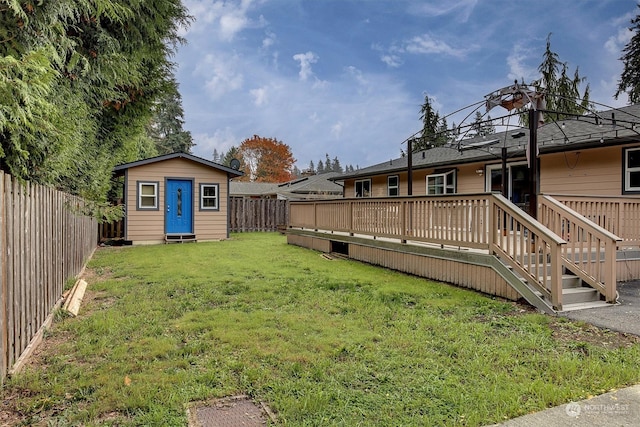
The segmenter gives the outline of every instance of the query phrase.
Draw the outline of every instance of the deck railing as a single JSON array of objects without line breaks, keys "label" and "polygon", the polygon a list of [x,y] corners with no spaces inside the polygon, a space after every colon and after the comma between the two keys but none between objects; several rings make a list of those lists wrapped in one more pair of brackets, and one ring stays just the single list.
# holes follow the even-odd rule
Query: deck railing
[{"label": "deck railing", "polygon": [[562,306],[562,246],[567,243],[547,227],[536,221],[508,200],[497,194],[484,193],[465,195],[400,197],[389,198],[345,199],[290,203],[290,227],[326,232],[340,232],[377,238],[393,238],[405,242],[422,242],[434,244],[487,250],[501,258],[523,277],[534,288],[546,297],[558,311]]},{"label": "deck railing", "polygon": [[[616,254],[618,244],[622,239],[596,223],[589,220],[594,215],[586,215],[571,208],[552,197],[545,195],[539,198],[539,209],[538,220],[556,234],[563,237],[567,244],[562,247],[562,255],[564,266],[602,294],[608,302],[614,302],[616,298]],[[607,216],[600,214],[605,211],[598,209],[598,205],[609,207],[608,213],[615,211],[620,212],[621,203],[614,206],[606,203],[600,204],[594,200],[592,213],[600,212],[596,216],[605,222]],[[611,224],[614,229],[621,230],[612,219]],[[578,205],[572,204],[577,207],[584,206],[587,201],[583,201]]]},{"label": "deck railing", "polygon": [[618,197],[598,196],[560,195],[554,194],[550,196],[560,202],[574,211],[579,213],[599,226],[622,239],[619,245],[626,247],[636,247],[640,246],[640,197]]}]

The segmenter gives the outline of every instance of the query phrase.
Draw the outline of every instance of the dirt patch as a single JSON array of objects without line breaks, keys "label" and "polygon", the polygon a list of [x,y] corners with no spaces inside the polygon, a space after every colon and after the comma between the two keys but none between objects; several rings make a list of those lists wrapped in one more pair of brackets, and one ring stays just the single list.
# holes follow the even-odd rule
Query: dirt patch
[{"label": "dirt patch", "polygon": [[610,349],[627,348],[640,343],[640,337],[632,334],[617,332],[595,326],[588,323],[557,319],[551,322],[549,326],[552,330],[552,335],[555,339],[563,342],[576,343],[586,343],[595,346]]}]

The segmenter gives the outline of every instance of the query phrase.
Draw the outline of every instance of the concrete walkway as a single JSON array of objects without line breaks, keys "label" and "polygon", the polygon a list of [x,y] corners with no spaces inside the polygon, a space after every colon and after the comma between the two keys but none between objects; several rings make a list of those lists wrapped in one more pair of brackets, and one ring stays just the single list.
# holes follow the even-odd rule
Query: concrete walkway
[{"label": "concrete walkway", "polygon": [[[632,427],[640,426],[640,384],[630,387],[610,392],[590,399],[573,402],[546,410],[513,419],[498,425],[508,427],[536,427],[540,426],[551,427]],[[569,319],[584,321],[600,327],[616,331],[640,336],[640,281],[618,283],[619,305],[568,312],[561,314]]]}]

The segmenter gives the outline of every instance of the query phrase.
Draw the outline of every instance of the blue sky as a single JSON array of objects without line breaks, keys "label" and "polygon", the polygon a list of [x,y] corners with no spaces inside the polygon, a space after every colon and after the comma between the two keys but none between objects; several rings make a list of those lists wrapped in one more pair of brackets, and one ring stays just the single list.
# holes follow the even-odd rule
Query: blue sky
[{"label": "blue sky", "polygon": [[[194,154],[211,160],[214,148],[221,152],[255,135],[276,139],[289,145],[300,169],[325,158],[325,154],[339,158],[342,164],[364,167],[400,156],[401,142],[421,128],[419,110],[427,94],[442,117],[483,99],[488,93],[511,84],[516,79],[529,83],[537,77],[548,33],[552,33],[551,46],[572,73],[577,66],[590,85],[592,101],[611,106],[627,105],[627,97],[613,98],[622,69],[621,51],[631,37],[630,20],[639,12],[637,0],[430,0],[426,1],[380,0],[243,0],[225,1],[183,0],[196,20],[181,34],[187,41],[174,56],[185,115],[185,128],[191,132],[196,144]],[[447,123],[460,123],[461,114],[450,117]]]}]

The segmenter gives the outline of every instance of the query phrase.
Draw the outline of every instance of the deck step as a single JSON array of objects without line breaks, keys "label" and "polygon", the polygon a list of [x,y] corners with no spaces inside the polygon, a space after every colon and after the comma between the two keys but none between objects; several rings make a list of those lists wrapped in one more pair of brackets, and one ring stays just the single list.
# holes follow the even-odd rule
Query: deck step
[{"label": "deck step", "polygon": [[581,303],[565,304],[564,303],[561,311],[563,312],[595,308],[610,307],[616,304],[611,304],[601,300],[598,301],[584,302]]},{"label": "deck step", "polygon": [[196,235],[191,233],[172,233],[168,234],[165,234],[165,243],[178,243],[193,242],[197,242]]},{"label": "deck step", "polygon": [[600,296],[599,292],[595,289],[590,287],[578,287],[576,288],[567,288],[563,289],[562,295],[563,306],[565,305],[578,303],[595,302],[600,300]]}]

